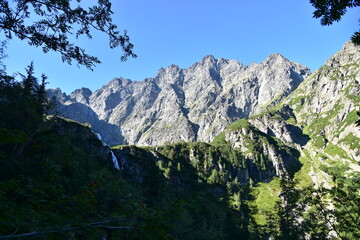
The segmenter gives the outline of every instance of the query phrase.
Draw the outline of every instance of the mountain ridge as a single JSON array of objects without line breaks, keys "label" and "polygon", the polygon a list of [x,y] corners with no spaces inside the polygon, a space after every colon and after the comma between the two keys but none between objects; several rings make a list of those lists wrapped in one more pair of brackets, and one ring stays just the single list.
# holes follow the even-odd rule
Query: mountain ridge
[{"label": "mountain ridge", "polygon": [[[101,133],[105,141],[110,144],[134,144],[151,146],[162,145],[167,142],[188,141],[210,141],[228,125],[237,119],[246,117],[260,112],[263,106],[274,101],[278,101],[295,89],[311,72],[308,68],[288,60],[280,54],[273,54],[260,63],[254,63],[246,66],[236,60],[216,59],[211,55],[207,55],[200,61],[185,69],[173,64],[165,68],[161,68],[155,77],[137,81],[121,78],[115,78],[101,88],[92,93],[86,88],[76,90],[68,96],[63,94],[60,90],[48,90],[49,96],[56,96],[60,104],[59,109],[63,116],[84,123],[90,123],[97,132]],[[89,118],[75,116],[80,111]],[[117,127],[117,137],[111,132]]]}]

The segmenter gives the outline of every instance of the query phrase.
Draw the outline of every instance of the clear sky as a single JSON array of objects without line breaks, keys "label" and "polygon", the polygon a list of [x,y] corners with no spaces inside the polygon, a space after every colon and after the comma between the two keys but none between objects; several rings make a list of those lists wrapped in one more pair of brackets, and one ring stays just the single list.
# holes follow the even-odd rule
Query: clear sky
[{"label": "clear sky", "polygon": [[109,49],[106,36],[99,34],[95,34],[93,40],[79,39],[80,44],[86,48],[87,52],[100,58],[103,64],[97,65],[93,72],[83,67],[78,68],[75,63],[71,65],[62,62],[59,54],[51,53],[43,54],[40,48],[29,47],[25,42],[14,40],[9,41],[7,52],[9,57],[4,61],[9,73],[22,71],[33,59],[37,76],[44,72],[49,78],[48,88],[54,88],[59,87],[68,94],[78,88],[87,87],[94,91],[116,77],[128,78],[132,80],[142,80],[148,77],[155,77],[158,70],[171,64],[176,64],[182,68],[186,68],[199,61],[206,55],[212,54],[217,58],[235,59],[247,65],[253,62],[261,62],[269,55],[273,53],[280,53],[289,59],[307,66],[313,71],[320,67],[329,57],[341,49],[343,45],[359,27],[360,8],[350,9],[341,21],[330,26],[320,26],[320,19],[313,19],[312,14],[314,10],[308,0],[303,1],[289,0],[264,0],[254,1],[232,0],[129,0],[112,0],[115,14],[113,18],[114,23],[121,29],[126,29],[131,38],[137,58],[131,58],[125,63],[120,61],[121,51],[117,49],[113,50]]}]

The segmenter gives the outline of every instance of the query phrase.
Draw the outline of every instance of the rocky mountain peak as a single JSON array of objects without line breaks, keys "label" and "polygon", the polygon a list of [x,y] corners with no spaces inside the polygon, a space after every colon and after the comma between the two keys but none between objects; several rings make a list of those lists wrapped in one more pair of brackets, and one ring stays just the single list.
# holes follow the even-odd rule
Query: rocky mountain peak
[{"label": "rocky mountain peak", "polygon": [[121,77],[119,78],[115,78],[111,81],[110,81],[108,85],[110,88],[119,89],[125,87],[126,87],[130,84],[131,84],[132,81],[128,79],[125,79]]},{"label": "rocky mountain peak", "polygon": [[342,50],[341,50],[337,53],[331,58],[326,61],[325,66],[336,68],[334,67],[340,67],[343,65],[349,64],[353,64],[357,60],[356,57],[359,56],[360,49],[352,43],[350,41],[345,43]]},{"label": "rocky mountain peak", "polygon": [[284,56],[279,53],[273,53],[275,54],[270,54],[265,61],[265,62],[278,61],[283,61],[285,60],[290,61],[288,60],[284,57]]},{"label": "rocky mountain peak", "polygon": [[206,55],[200,62],[201,63],[212,63],[216,62],[216,60],[214,56],[209,54],[210,55]]},{"label": "rocky mountain peak", "polygon": [[179,78],[181,78],[181,71],[180,67],[174,64],[172,64],[166,68],[162,68],[159,70],[157,75],[155,79],[156,79],[156,82],[160,85],[174,84],[174,83],[178,82]]},{"label": "rocky mountain peak", "polygon": [[82,88],[74,91],[70,94],[70,98],[74,100],[73,101],[85,104],[89,104],[89,99],[92,93],[92,91],[90,89],[86,88]]},{"label": "rocky mountain peak", "polygon": [[[261,64],[263,66],[265,66],[271,69],[274,69],[284,67],[286,66],[295,68],[302,64],[300,64],[293,62],[289,60],[282,55],[278,53],[276,53],[268,56]],[[303,67],[305,66],[300,66]]]},{"label": "rocky mountain peak", "polygon": [[195,63],[186,70],[192,71],[196,69],[207,70],[207,69],[216,68],[218,60],[212,55],[206,55],[205,57],[198,62]]},{"label": "rocky mountain peak", "polygon": [[63,104],[69,99],[69,95],[68,97],[65,92],[64,94],[60,88],[55,88],[57,89],[49,89],[47,90],[47,94],[48,98],[55,98],[59,103]]}]

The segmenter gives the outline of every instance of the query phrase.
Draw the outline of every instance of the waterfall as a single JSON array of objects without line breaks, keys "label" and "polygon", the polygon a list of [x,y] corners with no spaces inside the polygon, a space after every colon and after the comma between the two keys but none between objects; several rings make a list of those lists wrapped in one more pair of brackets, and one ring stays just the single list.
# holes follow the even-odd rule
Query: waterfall
[{"label": "waterfall", "polygon": [[[114,167],[119,170],[120,170],[120,168],[119,163],[117,158],[111,149],[112,160],[114,164]],[[103,143],[102,137],[100,133],[97,133],[92,131],[94,135],[95,134],[96,135],[98,139],[102,142],[103,146],[107,146],[109,147],[104,141]]]},{"label": "waterfall", "polygon": [[111,152],[112,158],[113,164],[114,162],[114,167],[119,170],[120,170],[120,168],[117,157],[115,155],[112,150]]},{"label": "waterfall", "polygon": [[96,135],[98,139],[102,142],[103,146],[108,146],[102,139],[102,137],[100,133],[95,133],[97,132],[92,131],[94,135],[95,134]]},{"label": "waterfall", "polygon": [[103,142],[102,137],[100,133],[96,133],[98,139]]}]

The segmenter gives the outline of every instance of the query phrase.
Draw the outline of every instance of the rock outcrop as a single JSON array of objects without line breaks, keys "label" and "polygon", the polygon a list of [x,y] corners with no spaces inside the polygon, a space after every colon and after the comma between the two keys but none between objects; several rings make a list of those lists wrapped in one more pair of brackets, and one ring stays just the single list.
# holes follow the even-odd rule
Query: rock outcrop
[{"label": "rock outcrop", "polygon": [[309,77],[293,92],[279,104],[265,112],[250,118],[249,122],[264,133],[279,139],[283,144],[297,148],[301,153],[301,160],[307,167],[302,169],[298,176],[303,181],[310,176],[312,182],[319,186],[323,185],[327,187],[331,187],[331,179],[325,169],[329,169],[343,167],[347,172],[341,172],[342,176],[352,172],[360,172],[360,128],[354,124],[359,117],[357,113],[360,108],[360,47],[349,42],[344,45],[344,48],[328,60],[322,67]]}]

